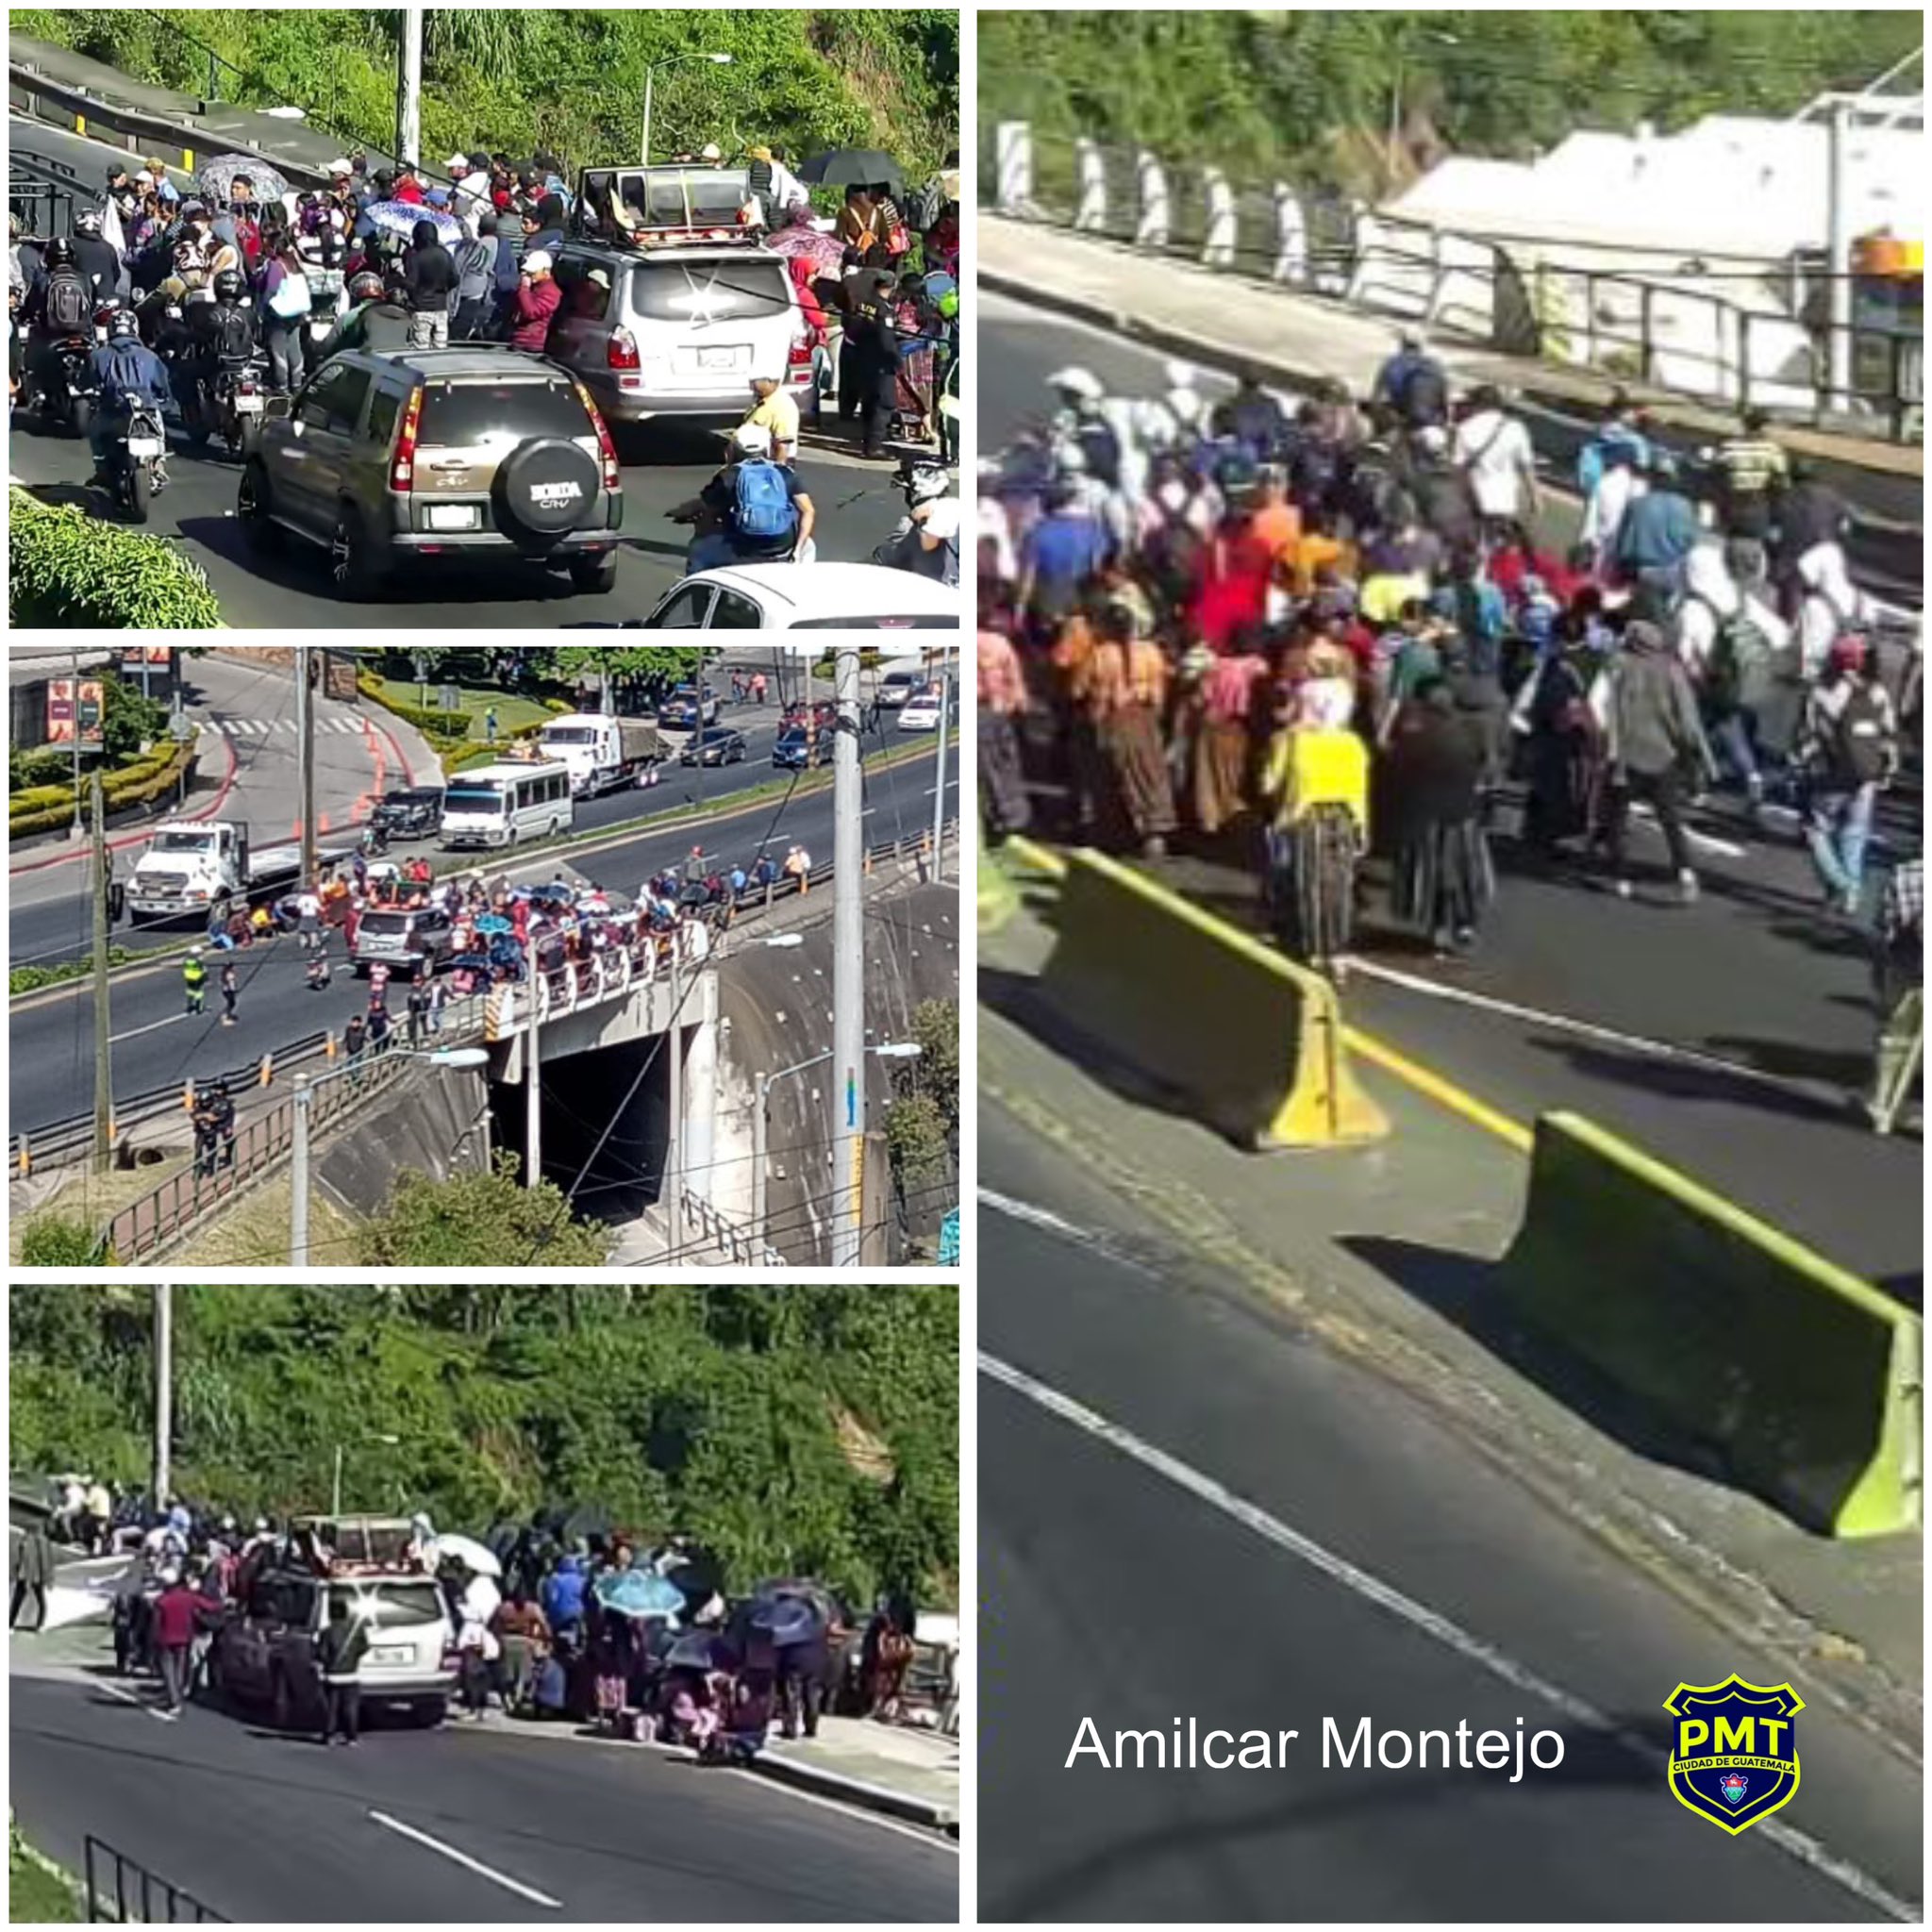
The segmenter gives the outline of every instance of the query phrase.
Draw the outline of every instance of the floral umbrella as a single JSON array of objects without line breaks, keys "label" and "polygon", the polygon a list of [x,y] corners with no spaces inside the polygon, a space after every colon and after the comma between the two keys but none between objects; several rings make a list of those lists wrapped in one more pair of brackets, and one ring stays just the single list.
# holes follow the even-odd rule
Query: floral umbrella
[{"label": "floral umbrella", "polygon": [[225,208],[233,200],[232,188],[236,175],[249,175],[257,201],[281,200],[291,192],[290,184],[277,171],[255,156],[233,154],[215,158],[204,163],[196,178],[202,192],[210,202]]},{"label": "floral umbrella", "polygon": [[466,231],[458,218],[423,204],[390,201],[372,203],[363,209],[356,224],[356,233],[359,235],[373,230],[408,242],[418,222],[428,221],[437,227],[439,240],[446,244],[462,240]]}]

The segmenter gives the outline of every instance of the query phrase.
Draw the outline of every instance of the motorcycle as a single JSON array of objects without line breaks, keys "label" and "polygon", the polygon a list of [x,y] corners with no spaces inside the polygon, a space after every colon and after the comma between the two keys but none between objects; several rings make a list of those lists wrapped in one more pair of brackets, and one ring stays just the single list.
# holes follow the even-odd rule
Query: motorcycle
[{"label": "motorcycle", "polygon": [[[707,539],[718,533],[723,526],[719,518],[705,505],[694,508],[682,508],[665,512],[669,521],[691,528],[691,537],[687,548],[685,566],[688,575],[700,568],[694,560],[700,544]],[[814,539],[807,539],[785,560],[808,564],[816,561],[816,543]],[[729,561],[746,561],[754,559],[733,558]],[[767,558],[755,560],[769,561],[775,560]]]},{"label": "motorcycle", "polygon": [[53,353],[53,387],[43,399],[49,413],[64,421],[69,432],[76,438],[87,436],[99,402],[98,385],[91,365],[95,344],[92,337],[73,336],[56,344]]},{"label": "motorcycle", "polygon": [[210,398],[214,425],[233,456],[247,456],[258,436],[267,405],[260,365],[252,359],[245,363],[222,363],[215,375]]},{"label": "motorcycle", "polygon": [[131,408],[125,427],[115,438],[108,462],[114,496],[137,524],[147,522],[151,501],[169,482],[165,471],[166,439],[159,408],[148,402],[136,402]]}]

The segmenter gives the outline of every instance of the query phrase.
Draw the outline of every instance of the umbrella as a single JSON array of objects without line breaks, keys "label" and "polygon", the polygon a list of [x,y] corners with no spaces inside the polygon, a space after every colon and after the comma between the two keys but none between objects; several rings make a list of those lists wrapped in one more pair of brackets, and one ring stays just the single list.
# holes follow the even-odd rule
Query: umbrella
[{"label": "umbrella", "polygon": [[707,1670],[716,1667],[727,1667],[733,1656],[729,1645],[718,1633],[705,1630],[691,1630],[679,1633],[665,1655],[663,1661],[667,1668]]},{"label": "umbrella", "polygon": [[630,1618],[661,1618],[674,1623],[683,1614],[684,1594],[665,1579],[649,1573],[632,1570],[606,1574],[592,1585],[597,1601],[609,1612]]},{"label": "umbrella", "polygon": [[796,170],[801,180],[827,187],[885,183],[896,198],[903,192],[903,175],[898,163],[881,151],[841,147],[808,158]]},{"label": "umbrella", "polygon": [[770,252],[788,258],[802,257],[809,263],[813,274],[838,274],[844,246],[835,235],[821,232],[809,225],[800,225],[786,227],[768,237],[765,245]]},{"label": "umbrella", "polygon": [[470,953],[457,957],[452,963],[455,967],[475,971],[487,970],[492,962],[487,955]]},{"label": "umbrella", "polygon": [[204,163],[197,176],[197,186],[209,201],[225,207],[232,201],[232,184],[237,174],[249,175],[257,201],[280,200],[291,193],[291,185],[277,171],[256,156],[232,154],[217,157]]},{"label": "umbrella", "polygon": [[512,921],[494,914],[483,916],[475,921],[475,929],[479,933],[489,935],[506,934],[515,930]]},{"label": "umbrella", "polygon": [[767,1632],[778,1648],[793,1647],[824,1637],[827,1624],[816,1605],[802,1597],[785,1596],[754,1603],[748,1619],[753,1627]]},{"label": "umbrella", "polygon": [[485,1545],[469,1537],[452,1533],[439,1536],[433,1545],[435,1565],[439,1567],[444,1562],[454,1560],[474,1573],[493,1577],[502,1575],[502,1566],[497,1557]]},{"label": "umbrella", "polygon": [[413,227],[420,221],[429,221],[437,227],[439,240],[446,243],[461,240],[466,232],[459,218],[420,204],[390,201],[372,203],[363,209],[356,225],[356,232],[358,236],[374,230],[394,236],[406,242],[413,239]]}]

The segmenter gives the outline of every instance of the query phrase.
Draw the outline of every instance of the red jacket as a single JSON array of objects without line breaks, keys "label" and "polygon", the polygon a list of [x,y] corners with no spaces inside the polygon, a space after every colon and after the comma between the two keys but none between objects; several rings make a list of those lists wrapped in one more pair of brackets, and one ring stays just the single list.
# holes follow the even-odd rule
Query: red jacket
[{"label": "red jacket", "polygon": [[154,1633],[156,1644],[161,1648],[185,1648],[192,1642],[199,1621],[212,1608],[211,1603],[184,1585],[164,1591],[154,1606]]},{"label": "red jacket", "polygon": [[512,305],[511,344],[519,348],[538,353],[544,350],[551,323],[560,304],[561,291],[554,279],[547,278],[541,282],[520,281]]}]

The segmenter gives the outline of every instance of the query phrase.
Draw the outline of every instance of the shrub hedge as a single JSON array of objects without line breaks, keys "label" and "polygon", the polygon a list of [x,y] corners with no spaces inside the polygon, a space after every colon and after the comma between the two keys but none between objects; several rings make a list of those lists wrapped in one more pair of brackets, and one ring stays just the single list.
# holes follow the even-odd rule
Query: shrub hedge
[{"label": "shrub hedge", "polygon": [[[104,802],[110,810],[146,804],[175,787],[183,770],[191,767],[196,752],[193,742],[176,746],[172,741],[159,743],[129,763],[104,775]],[[69,825],[75,816],[75,805],[68,787],[58,787],[14,794],[9,798],[9,838],[25,837]]]},{"label": "shrub hedge", "polygon": [[47,505],[18,486],[9,488],[9,612],[15,627],[207,629],[222,625],[219,604],[204,572],[166,539],[92,519],[76,507]]}]

